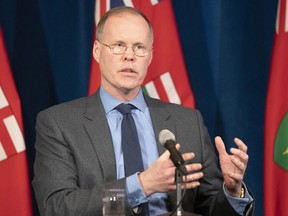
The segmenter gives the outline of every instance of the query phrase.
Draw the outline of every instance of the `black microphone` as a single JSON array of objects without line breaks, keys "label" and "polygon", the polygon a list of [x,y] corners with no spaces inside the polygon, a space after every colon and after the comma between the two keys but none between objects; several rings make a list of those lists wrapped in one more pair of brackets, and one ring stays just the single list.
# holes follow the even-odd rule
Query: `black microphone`
[{"label": "black microphone", "polygon": [[184,175],[188,173],[184,163],[184,160],[180,152],[176,149],[175,145],[176,145],[175,139],[175,135],[170,131],[166,129],[163,129],[159,134],[159,140],[160,144],[164,146],[170,153],[170,158],[178,170]]}]

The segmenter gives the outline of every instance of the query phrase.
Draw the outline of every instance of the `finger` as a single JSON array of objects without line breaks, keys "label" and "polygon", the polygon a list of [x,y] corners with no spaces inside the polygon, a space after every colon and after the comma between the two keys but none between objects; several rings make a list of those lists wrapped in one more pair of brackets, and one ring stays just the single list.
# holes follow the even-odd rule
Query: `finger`
[{"label": "finger", "polygon": [[183,190],[186,186],[187,189],[190,189],[200,186],[200,182],[198,181],[194,181],[192,182],[182,183],[181,187]]},{"label": "finger", "polygon": [[[195,156],[196,155],[192,152],[188,152],[190,153],[186,153],[182,154],[183,159],[186,161],[186,160],[190,160],[194,158]],[[175,146],[175,147],[179,152],[179,150],[181,146],[178,142]],[[169,152],[169,156],[170,158],[170,154]]]},{"label": "finger", "polygon": [[[199,186],[200,186],[200,182],[198,181],[195,181],[191,182],[187,183],[189,182],[183,182],[181,185],[181,189],[186,189],[184,188],[189,189],[195,188]],[[167,188],[170,190],[176,190],[177,188],[176,184],[172,185]]]},{"label": "finger", "polygon": [[190,153],[186,153],[182,154],[182,156],[185,161],[193,159],[195,156],[196,155],[192,152],[188,152]]},{"label": "finger", "polygon": [[165,161],[169,159],[170,157],[170,153],[167,149],[158,159],[160,161]]},{"label": "finger", "polygon": [[232,162],[236,167],[240,173],[244,173],[246,169],[247,163],[243,163],[242,161],[237,158],[239,157],[232,156],[231,159]]},{"label": "finger", "polygon": [[[158,158],[162,161],[170,159],[170,154],[169,150],[167,150]],[[175,147],[178,151],[180,148],[180,144],[176,144]]]},{"label": "finger", "polygon": [[184,183],[186,179],[186,182],[199,181],[199,179],[203,177],[204,176],[203,172],[199,172],[191,174],[190,174],[186,176],[183,176],[183,181]]},{"label": "finger", "polygon": [[249,158],[248,154],[245,154],[247,153],[239,149],[233,148],[231,148],[230,151],[233,155],[239,158],[242,162],[247,163]]},{"label": "finger", "polygon": [[238,147],[240,150],[246,153],[247,153],[248,148],[246,144],[240,139],[238,138],[234,138],[234,142]]},{"label": "finger", "polygon": [[216,136],[215,139],[215,143],[217,150],[220,156],[221,155],[228,155],[228,153],[226,151],[225,145],[221,137],[220,136]]},{"label": "finger", "polygon": [[[170,166],[174,166],[173,162],[170,160],[170,154],[169,150],[167,150],[156,160],[161,162],[168,161],[169,161]],[[178,151],[180,148],[180,144],[176,144],[175,146]]]},{"label": "finger", "polygon": [[[161,158],[165,160],[169,158],[170,157],[170,153],[167,149],[159,158]],[[176,144],[175,147],[178,151],[180,148],[180,144]]]},{"label": "finger", "polygon": [[186,165],[187,172],[193,172],[198,171],[202,169],[202,165],[199,163],[194,163]]}]

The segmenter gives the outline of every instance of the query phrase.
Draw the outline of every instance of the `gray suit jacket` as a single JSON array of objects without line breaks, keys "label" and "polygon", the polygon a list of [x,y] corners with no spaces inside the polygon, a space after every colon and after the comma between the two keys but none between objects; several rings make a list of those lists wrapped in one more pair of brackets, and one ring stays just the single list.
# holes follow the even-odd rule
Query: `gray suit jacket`
[{"label": "gray suit jacket", "polygon": [[[91,215],[95,216],[102,215],[102,189],[106,187],[125,188],[125,179],[117,180],[116,175],[116,165],[111,135],[105,115],[104,109],[100,99],[99,92],[91,96],[54,106],[38,114],[36,128],[37,133],[35,146],[36,150],[36,156],[34,168],[35,175],[32,183],[41,215],[54,216],[70,216]],[[201,115],[198,111],[167,103],[147,97],[145,98],[151,114],[154,130],[157,136],[162,129],[168,129],[174,133],[177,140],[181,145],[181,152],[193,152],[197,155],[192,161],[202,163],[204,176],[201,180],[201,186],[195,189],[187,190],[182,206],[184,210],[205,215],[238,215],[229,204],[222,190],[223,179],[221,173],[217,167],[217,160],[206,128],[203,123]],[[173,191],[168,193],[167,207],[171,209],[176,205],[176,193]],[[158,144],[159,155],[165,151],[164,147]],[[127,204],[127,214],[132,213]]]}]

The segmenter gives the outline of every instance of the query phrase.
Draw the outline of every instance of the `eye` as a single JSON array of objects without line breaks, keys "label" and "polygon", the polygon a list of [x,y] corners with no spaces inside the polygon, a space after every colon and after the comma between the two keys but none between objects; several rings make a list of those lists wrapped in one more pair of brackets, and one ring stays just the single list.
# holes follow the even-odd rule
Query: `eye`
[{"label": "eye", "polygon": [[139,50],[146,50],[146,47],[143,45],[139,44],[135,46],[134,49]]},{"label": "eye", "polygon": [[126,46],[122,43],[116,43],[112,45],[114,46],[112,47],[119,49],[125,48]]}]

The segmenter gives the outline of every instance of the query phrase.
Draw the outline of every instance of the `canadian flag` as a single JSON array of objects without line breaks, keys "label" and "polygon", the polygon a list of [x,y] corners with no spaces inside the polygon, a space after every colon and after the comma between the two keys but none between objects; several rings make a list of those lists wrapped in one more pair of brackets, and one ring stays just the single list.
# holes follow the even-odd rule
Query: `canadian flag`
[{"label": "canadian flag", "polygon": [[[117,0],[96,0],[95,7],[95,28],[101,16],[110,9],[117,6],[129,6],[134,7],[142,11],[152,23],[154,32],[153,59],[148,71],[146,78],[143,83],[143,91],[150,96],[156,98],[173,103],[179,104],[193,108],[195,107],[193,94],[191,90],[184,61],[179,39],[171,0],[143,0],[139,1],[125,0],[121,1]],[[99,67],[96,61],[92,58],[89,90],[89,94],[93,94],[100,85],[100,74]]]},{"label": "canadian flag", "polygon": [[30,185],[28,173],[27,158],[26,159],[25,144],[23,134],[22,118],[20,102],[14,83],[14,82],[10,68],[8,58],[5,49],[1,27],[0,28],[0,214],[4,216],[32,216],[32,207]]}]

